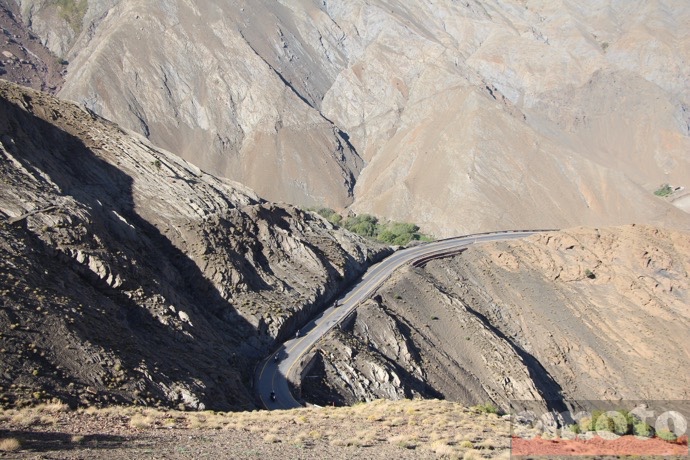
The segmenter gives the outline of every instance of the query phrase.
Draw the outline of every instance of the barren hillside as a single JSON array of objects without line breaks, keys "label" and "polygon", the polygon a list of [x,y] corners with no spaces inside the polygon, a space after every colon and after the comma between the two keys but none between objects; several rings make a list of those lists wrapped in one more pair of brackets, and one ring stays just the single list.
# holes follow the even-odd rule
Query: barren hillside
[{"label": "barren hillside", "polygon": [[690,5],[685,0],[577,1],[512,0],[411,2],[402,0],[198,1],[92,0],[56,2],[17,0],[26,21],[52,51],[71,62],[61,96],[83,103],[90,109],[140,133],[205,170],[243,182],[266,198],[298,204],[327,205],[420,224],[425,232],[440,236],[503,228],[622,224],[636,222],[690,228],[690,216],[652,193],[661,183],[690,187]]},{"label": "barren hillside", "polygon": [[506,408],[510,399],[587,400],[688,399],[690,386],[690,375],[682,370],[690,366],[690,350],[687,339],[690,328],[690,234],[644,226],[629,226],[597,229],[575,229],[532,236],[524,240],[477,245],[455,257],[429,262],[425,267],[408,269],[393,276],[379,291],[382,301],[365,303],[342,331],[335,331],[321,344],[303,390],[303,396],[321,404],[333,401],[348,403],[382,397],[397,399],[417,395],[443,397],[473,405],[491,400]]},{"label": "barren hillside", "polygon": [[386,250],[333,227],[320,217],[289,207],[280,207],[264,201],[242,185],[210,176],[175,156],[71,103],[0,81],[0,274],[0,365],[0,404],[21,405],[54,396],[71,403],[136,403],[180,405],[190,408],[245,408],[254,406],[248,388],[254,363],[268,352],[274,341],[289,334]]}]

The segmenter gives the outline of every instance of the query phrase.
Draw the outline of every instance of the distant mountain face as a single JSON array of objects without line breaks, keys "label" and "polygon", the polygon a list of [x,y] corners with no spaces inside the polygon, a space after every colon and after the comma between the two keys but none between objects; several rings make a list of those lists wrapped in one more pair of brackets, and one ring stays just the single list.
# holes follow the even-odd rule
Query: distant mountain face
[{"label": "distant mountain face", "polygon": [[645,0],[618,2],[595,0],[433,1],[378,0],[220,1],[69,0],[61,3],[18,0],[24,19],[52,50],[71,62],[61,96],[82,103],[94,111],[140,133],[208,171],[243,182],[266,198],[304,205],[318,204],[415,222],[437,236],[500,228],[614,224],[634,221],[688,227],[690,216],[651,193],[662,183],[690,186],[690,4],[682,0]]},{"label": "distant mountain face", "polygon": [[210,176],[192,165],[78,106],[0,80],[0,350],[0,405],[19,405],[53,396],[74,404],[137,403],[225,409],[255,407],[249,389],[254,363],[270,352],[276,341],[289,335],[370,264],[389,250],[334,227],[319,217],[290,206],[280,207],[264,201],[240,184]]}]

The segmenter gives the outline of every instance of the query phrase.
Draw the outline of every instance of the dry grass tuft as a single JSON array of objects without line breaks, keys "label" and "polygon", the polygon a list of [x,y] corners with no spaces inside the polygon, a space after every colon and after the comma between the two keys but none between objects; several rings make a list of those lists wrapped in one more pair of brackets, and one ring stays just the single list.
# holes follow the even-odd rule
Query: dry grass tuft
[{"label": "dry grass tuft", "polygon": [[80,411],[86,414],[93,415],[97,413],[99,413],[99,408],[95,406],[90,406]]},{"label": "dry grass tuft", "polygon": [[365,442],[362,439],[355,437],[346,440],[345,443],[346,446],[355,447],[364,447],[366,446]]},{"label": "dry grass tuft", "polygon": [[12,417],[10,421],[14,424],[23,427],[29,427],[39,422],[40,416],[28,410],[17,411]]},{"label": "dry grass tuft", "polygon": [[266,434],[263,439],[265,442],[272,443],[276,443],[280,442],[280,440],[276,434]]},{"label": "dry grass tuft", "polygon": [[486,439],[476,444],[476,447],[480,449],[487,449],[492,450],[496,447],[496,443],[492,440],[490,439]]},{"label": "dry grass tuft", "polygon": [[512,459],[510,450],[506,450],[502,452],[497,456],[493,458],[495,459],[493,460],[508,460]]},{"label": "dry grass tuft", "polygon": [[84,441],[85,437],[82,435],[72,435],[70,439],[70,442],[74,444],[80,444]]},{"label": "dry grass tuft", "polygon": [[165,419],[162,424],[165,428],[172,428],[177,426],[177,422],[175,418],[169,417]]},{"label": "dry grass tuft", "polygon": [[356,438],[361,440],[362,444],[366,446],[371,445],[376,441],[377,434],[376,430],[364,430],[356,433]]},{"label": "dry grass tuft", "polygon": [[482,458],[481,454],[479,451],[475,450],[468,450],[463,456],[463,460],[478,460]]},{"label": "dry grass tuft", "polygon": [[60,402],[49,403],[43,404],[36,406],[35,410],[39,412],[56,413],[60,413],[67,412],[70,410],[68,405]]},{"label": "dry grass tuft", "polygon": [[398,435],[389,438],[388,442],[399,447],[409,449],[413,449],[417,447],[418,443],[417,438],[409,435]]},{"label": "dry grass tuft", "polygon": [[304,432],[300,432],[292,438],[290,442],[293,444],[297,445],[301,445],[305,443],[310,437],[308,433]]},{"label": "dry grass tuft", "polygon": [[380,414],[372,414],[367,417],[367,420],[371,422],[379,422],[384,420],[384,417]]},{"label": "dry grass tuft", "polygon": [[383,424],[387,426],[394,427],[400,426],[404,424],[405,424],[405,419],[402,417],[396,417],[391,420],[384,421]]},{"label": "dry grass tuft", "polygon": [[438,455],[442,457],[451,457],[456,453],[456,449],[452,446],[446,443],[447,442],[439,440],[432,442],[428,448]]},{"label": "dry grass tuft", "polygon": [[21,444],[18,439],[14,438],[5,438],[0,440],[0,451],[5,452],[11,452],[19,450],[21,448]]},{"label": "dry grass tuft", "polygon": [[129,425],[134,428],[140,429],[144,429],[151,428],[154,422],[153,418],[142,414],[134,414],[129,421]]}]

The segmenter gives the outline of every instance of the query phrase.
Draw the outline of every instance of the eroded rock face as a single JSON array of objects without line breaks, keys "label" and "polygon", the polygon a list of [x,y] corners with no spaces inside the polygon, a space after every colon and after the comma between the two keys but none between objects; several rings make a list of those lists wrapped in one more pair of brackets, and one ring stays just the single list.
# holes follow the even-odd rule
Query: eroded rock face
[{"label": "eroded rock face", "polygon": [[[686,399],[690,385],[688,374],[677,371],[690,365],[690,351],[686,341],[690,318],[688,291],[690,287],[690,234],[640,225],[597,229],[581,228],[533,236],[523,240],[477,245],[452,258],[429,262],[424,268],[408,269],[393,277],[381,289],[382,304],[371,302],[360,307],[352,324],[332,334],[321,344],[312,374],[323,377],[306,379],[302,395],[322,404],[332,400],[346,403],[383,397],[395,399],[416,394],[443,397],[473,405],[491,400],[507,409],[511,400]],[[389,391],[390,381],[401,381],[398,391]]]},{"label": "eroded rock face", "polygon": [[255,362],[268,351],[276,340],[291,333],[365,267],[388,251],[333,227],[316,215],[268,203],[242,185],[205,174],[196,167],[76,105],[0,81],[0,163],[2,179],[0,199],[3,303],[2,318],[3,373],[0,377],[6,403],[20,404],[40,391],[75,402],[145,402],[201,408],[251,407],[253,403],[247,389]]},{"label": "eroded rock face", "polygon": [[690,7],[685,0],[633,2],[585,1],[381,1],[201,1],[87,0],[70,14],[36,0],[19,0],[25,18],[53,51],[70,59],[69,73],[61,94],[141,134],[208,171],[244,182],[269,199],[294,203],[327,205],[420,224],[425,232],[440,236],[509,228],[557,228],[637,222],[689,227],[690,216],[651,194],[662,182],[687,187],[690,165],[686,152],[690,149],[690,37],[685,32],[690,21]]}]

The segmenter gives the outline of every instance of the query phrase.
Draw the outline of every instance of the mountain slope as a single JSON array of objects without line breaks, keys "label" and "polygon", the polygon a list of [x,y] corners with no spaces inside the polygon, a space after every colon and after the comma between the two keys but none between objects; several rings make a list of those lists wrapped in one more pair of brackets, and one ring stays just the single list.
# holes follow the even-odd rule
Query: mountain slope
[{"label": "mountain slope", "polygon": [[492,401],[507,409],[511,400],[551,400],[556,408],[559,401],[596,400],[686,400],[690,386],[687,373],[677,372],[690,364],[690,352],[686,338],[689,325],[690,243],[689,233],[642,226],[626,226],[600,229],[580,228],[531,236],[525,239],[473,246],[458,256],[429,262],[425,267],[407,269],[392,277],[379,291],[381,301],[364,304],[343,331],[334,331],[316,350],[313,367],[303,387],[303,397],[321,404],[334,400],[347,403],[384,397],[395,399],[416,395],[443,397],[470,405]]},{"label": "mountain slope", "polygon": [[137,0],[82,0],[67,9],[35,0],[18,0],[26,21],[55,53],[68,58],[71,64],[61,96],[87,104],[89,108],[139,132],[204,169],[246,183],[267,198],[301,204],[318,204],[418,223],[428,233],[443,236],[512,227],[594,225],[642,222],[688,228],[690,216],[651,194],[662,183],[688,187],[690,136],[690,6],[682,0],[611,2],[601,0],[544,2],[540,0],[407,2],[402,0],[292,1],[170,1],[160,3]]},{"label": "mountain slope", "polygon": [[217,408],[252,407],[253,402],[247,390],[253,364],[268,352],[276,340],[292,332],[371,262],[388,251],[333,227],[318,216],[265,202],[244,186],[210,176],[175,156],[73,104],[0,81],[0,113],[2,192],[0,200],[2,285],[1,331],[3,372],[0,377],[4,404],[19,404],[51,394],[72,402],[141,402]]}]

